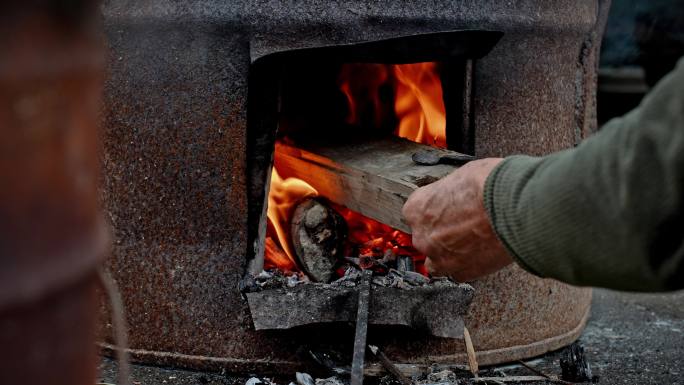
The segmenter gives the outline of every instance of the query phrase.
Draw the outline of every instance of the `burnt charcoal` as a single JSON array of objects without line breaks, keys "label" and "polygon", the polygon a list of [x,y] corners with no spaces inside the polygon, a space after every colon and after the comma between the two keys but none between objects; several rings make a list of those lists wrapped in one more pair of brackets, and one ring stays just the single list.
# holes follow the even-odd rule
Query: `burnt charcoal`
[{"label": "burnt charcoal", "polygon": [[[257,291],[287,287],[291,288],[304,283],[310,282],[307,276],[300,273],[286,273],[276,269],[266,270],[261,272],[255,277],[252,278],[254,282],[249,291],[245,291],[245,293],[250,292],[257,292]],[[245,278],[243,281],[248,282]]]},{"label": "burnt charcoal", "polygon": [[292,216],[291,229],[291,237],[298,262],[303,271],[313,280],[319,282],[329,282],[333,276],[336,263],[343,250],[343,245],[347,232],[346,223],[342,216],[322,201],[317,199],[305,199],[296,208]]},{"label": "burnt charcoal", "polygon": [[435,372],[429,373],[427,376],[427,381],[433,383],[457,383],[458,380],[456,375],[453,371],[449,370],[443,370]]},{"label": "burnt charcoal", "polygon": [[264,270],[255,277],[255,281],[260,290],[270,289],[279,287],[286,286],[286,279],[283,272],[276,270],[270,270],[268,271]]},{"label": "burnt charcoal", "polygon": [[296,380],[298,385],[315,385],[314,379],[308,373],[296,372]]},{"label": "burnt charcoal", "polygon": [[450,286],[459,283],[448,277],[431,277],[429,281],[431,285],[440,286]]},{"label": "burnt charcoal", "polygon": [[415,267],[414,265],[413,258],[410,256],[405,255],[401,255],[397,257],[396,262],[397,266],[397,270],[402,272],[411,271],[415,271]]},{"label": "burnt charcoal", "polygon": [[254,278],[259,282],[263,282],[283,273],[278,270],[263,270]]},{"label": "burnt charcoal", "polygon": [[414,271],[406,271],[403,278],[405,281],[413,285],[420,285],[427,284],[429,283],[429,279],[423,275]]},{"label": "burnt charcoal", "polygon": [[395,269],[390,269],[388,275],[374,277],[373,282],[374,286],[393,287],[407,289],[413,286],[422,286],[430,283],[430,279],[419,273],[410,271],[406,272],[402,272]]},{"label": "burnt charcoal", "polygon": [[392,266],[392,267],[396,266],[397,257],[393,250],[391,249],[387,249],[384,254],[382,259],[381,262],[387,266]]},{"label": "burnt charcoal", "polygon": [[361,255],[358,257],[345,257],[344,260],[351,265],[361,270],[371,270],[375,272],[375,273],[384,274],[389,270],[389,266],[384,263],[381,259],[377,259],[374,255]]},{"label": "burnt charcoal", "polygon": [[351,265],[346,268],[342,277],[338,279],[331,283],[331,285],[343,286],[350,287],[354,287],[359,280],[362,274],[361,270],[354,266]]},{"label": "burnt charcoal", "polygon": [[382,376],[378,382],[379,385],[401,385],[401,384],[397,379],[390,375],[384,375],[386,376]]},{"label": "burnt charcoal", "polygon": [[374,286],[389,287],[390,287],[393,281],[393,279],[388,276],[384,275],[386,276],[377,276],[373,277],[372,283]]},{"label": "burnt charcoal", "polygon": [[303,284],[309,282],[309,281],[308,277],[304,276],[300,276],[300,275],[295,273],[287,277],[287,287],[291,288],[297,286],[295,285]]},{"label": "burnt charcoal", "polygon": [[356,268],[357,270],[361,270],[360,262],[360,258],[356,257],[344,257],[344,260],[352,267]]},{"label": "burnt charcoal", "polygon": [[256,282],[255,277],[248,273],[240,280],[239,285],[239,291],[244,294],[245,293],[258,291],[259,287]]},{"label": "burnt charcoal", "polygon": [[336,375],[346,376],[350,375],[351,371],[350,367],[342,366],[339,362],[343,359],[335,354],[335,358],[331,352],[324,352],[309,350],[309,354],[314,361],[319,365],[325,369]]},{"label": "burnt charcoal", "polygon": [[579,343],[575,342],[563,351],[563,353],[560,359],[560,364],[562,372],[561,378],[565,381],[574,382],[598,382],[598,376],[593,376],[588,362],[584,353],[584,348]]}]

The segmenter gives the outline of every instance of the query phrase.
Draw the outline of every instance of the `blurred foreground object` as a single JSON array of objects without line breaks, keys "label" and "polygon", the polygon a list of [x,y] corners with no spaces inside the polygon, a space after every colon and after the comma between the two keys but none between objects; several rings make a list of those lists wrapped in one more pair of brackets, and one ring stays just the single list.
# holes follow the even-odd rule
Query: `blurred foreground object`
[{"label": "blurred foreground object", "polygon": [[97,190],[98,176],[97,128],[102,72],[101,38],[97,21],[98,2],[93,1],[37,1],[0,3],[0,187],[0,338],[0,384],[91,384],[95,382],[97,353],[94,336],[97,317],[96,270],[107,245],[103,223],[99,214]]}]

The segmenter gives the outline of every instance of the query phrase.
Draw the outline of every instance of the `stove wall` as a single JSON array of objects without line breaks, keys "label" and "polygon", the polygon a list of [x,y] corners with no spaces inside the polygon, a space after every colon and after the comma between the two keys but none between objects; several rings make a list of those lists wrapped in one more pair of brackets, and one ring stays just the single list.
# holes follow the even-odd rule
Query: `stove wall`
[{"label": "stove wall", "polygon": [[[190,2],[109,0],[102,6],[109,51],[104,110],[103,199],[115,239],[109,264],[123,292],[134,357],[152,362],[237,370],[295,367],[304,362],[294,355],[301,343],[318,335],[255,333],[246,306],[237,288],[248,259],[248,212],[258,211],[263,199],[263,185],[269,164],[272,133],[268,119],[247,128],[248,78],[252,61],[280,51],[371,40],[409,34],[469,28],[500,30],[506,33],[491,53],[478,62],[475,76],[476,155],[485,156],[519,153],[542,154],[572,146],[594,130],[596,54],[602,29],[598,11],[608,3],[587,0],[497,1],[330,2],[326,1],[270,2],[204,0]],[[533,277],[513,267],[474,284],[480,291],[467,320],[477,349],[496,353],[517,345],[533,347],[497,360],[536,354],[574,339],[581,330],[589,305],[590,292]],[[427,357],[453,361],[462,350],[461,342],[371,331],[370,339],[382,345],[399,361],[416,362]],[[263,96],[273,92],[266,87],[263,95],[252,94],[252,103],[265,111],[275,107]],[[252,86],[273,76],[268,65],[264,65],[261,79],[253,79]],[[562,309],[563,318],[553,315],[554,309]],[[538,306],[534,313],[525,310],[528,306]],[[104,328],[103,339],[112,332]],[[534,341],[552,341],[537,346]]]}]

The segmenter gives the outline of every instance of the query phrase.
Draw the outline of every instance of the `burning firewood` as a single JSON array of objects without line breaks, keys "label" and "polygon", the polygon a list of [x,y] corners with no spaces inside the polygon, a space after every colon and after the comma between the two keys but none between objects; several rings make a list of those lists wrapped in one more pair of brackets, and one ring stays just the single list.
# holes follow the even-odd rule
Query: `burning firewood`
[{"label": "burning firewood", "polygon": [[296,257],[301,268],[312,280],[322,282],[329,282],[334,275],[334,268],[343,249],[343,243],[347,233],[346,221],[336,211],[325,204],[322,200],[309,198],[304,200],[298,205],[293,214],[291,224],[291,235]]},{"label": "burning firewood", "polygon": [[321,196],[325,196],[330,201],[406,233],[411,233],[410,228],[401,214],[403,206],[409,195],[418,188],[441,179],[455,170],[457,166],[441,164],[430,166],[417,165],[412,159],[412,154],[427,150],[444,155],[456,154],[448,150],[434,148],[397,137],[387,137],[360,142],[336,143],[332,145],[308,143],[299,143],[295,144],[277,141],[274,156],[274,166],[282,173],[304,180]]}]

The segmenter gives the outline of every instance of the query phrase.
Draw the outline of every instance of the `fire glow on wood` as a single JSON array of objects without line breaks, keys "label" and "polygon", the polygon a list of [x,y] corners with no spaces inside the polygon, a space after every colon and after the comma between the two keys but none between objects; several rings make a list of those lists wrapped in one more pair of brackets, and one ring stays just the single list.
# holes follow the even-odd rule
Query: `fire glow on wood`
[{"label": "fire glow on wood", "polygon": [[[446,116],[437,62],[395,65],[373,64],[346,64],[342,66],[339,79],[340,90],[345,96],[348,104],[347,123],[356,124],[363,121],[362,116],[372,116],[371,123],[378,128],[388,116],[383,116],[383,106],[382,93],[389,89],[393,92],[394,113],[397,123],[394,134],[412,141],[438,147],[446,147]],[[297,204],[306,198],[319,196],[318,192],[304,180],[292,177],[282,176],[275,163],[272,172],[268,200],[268,218],[265,253],[265,268],[277,268],[284,271],[300,271],[291,238],[290,222]],[[343,255],[358,259],[360,268],[372,267],[374,260],[380,260],[390,252],[394,255],[411,256],[415,265],[415,270],[423,274],[427,273],[423,265],[425,258],[413,248],[410,235],[357,213],[345,207],[330,204],[345,220],[349,229]]]}]

